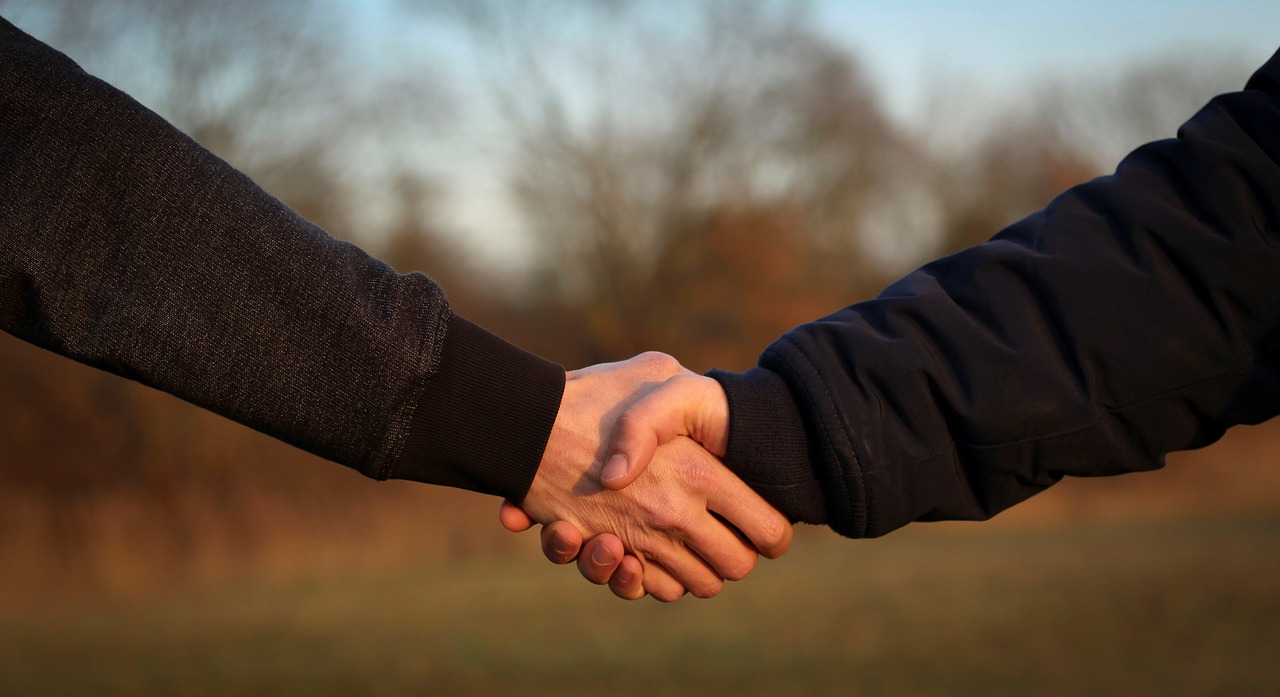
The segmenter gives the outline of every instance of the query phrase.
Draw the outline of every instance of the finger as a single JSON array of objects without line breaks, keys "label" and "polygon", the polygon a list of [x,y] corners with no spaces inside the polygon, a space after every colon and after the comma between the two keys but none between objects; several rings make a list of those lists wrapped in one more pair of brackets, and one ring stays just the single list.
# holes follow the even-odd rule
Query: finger
[{"label": "finger", "polygon": [[648,565],[654,561],[684,589],[696,596],[702,598],[714,597],[723,589],[724,581],[704,560],[688,548],[673,542],[668,542],[655,551],[645,554],[646,578],[645,584],[648,591],[649,579]]},{"label": "finger", "polygon": [[609,582],[610,589],[618,597],[630,600],[637,600],[645,596],[644,581],[644,567],[638,558],[629,555],[624,557]]},{"label": "finger", "polygon": [[793,530],[790,521],[727,469],[720,466],[715,483],[708,488],[708,509],[721,516],[739,531],[764,556],[771,559],[779,557],[788,550],[792,540]]},{"label": "finger", "polygon": [[705,518],[689,528],[686,532],[688,546],[723,579],[736,581],[745,578],[754,568],[758,559],[758,551],[735,530],[713,515],[708,513]]},{"label": "finger", "polygon": [[791,531],[788,521],[726,467],[698,445],[684,437],[663,448],[664,454],[675,467],[675,476],[700,497],[704,508],[693,515],[678,515],[670,513],[657,519],[659,526],[668,530],[679,531],[687,545],[726,579],[739,580],[752,571],[757,561],[757,549],[762,550],[767,556],[776,557],[785,552],[790,543]]},{"label": "finger", "polygon": [[577,565],[582,576],[591,582],[600,585],[608,583],[623,559],[625,554],[621,540],[613,534],[603,533],[592,538],[583,546],[582,553],[578,555]]},{"label": "finger", "polygon": [[504,528],[512,532],[522,532],[532,527],[535,521],[521,508],[517,506],[510,501],[504,499],[499,510],[499,519]]},{"label": "finger", "polygon": [[547,559],[557,564],[566,564],[578,557],[582,544],[582,536],[580,531],[572,524],[565,521],[556,521],[542,527],[541,538],[543,552]]},{"label": "finger", "polygon": [[643,590],[649,595],[660,601],[669,603],[678,600],[689,591],[670,573],[661,564],[647,558],[643,563]]},{"label": "finger", "polygon": [[601,473],[601,482],[606,488],[617,490],[629,485],[648,465],[658,447],[680,435],[689,435],[717,455],[723,455],[727,444],[728,416],[727,400],[720,385],[712,379],[689,374],[675,376],[628,408],[615,422],[609,450],[610,454]]}]

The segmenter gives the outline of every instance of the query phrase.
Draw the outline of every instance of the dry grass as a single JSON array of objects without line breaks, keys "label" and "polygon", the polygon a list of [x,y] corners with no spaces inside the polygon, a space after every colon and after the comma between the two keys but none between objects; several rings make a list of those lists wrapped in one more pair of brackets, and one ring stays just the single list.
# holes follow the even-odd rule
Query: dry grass
[{"label": "dry grass", "polygon": [[0,625],[0,694],[239,695],[363,694],[538,695],[595,694],[626,695],[994,695],[1135,695],[1274,694],[1280,680],[1275,654],[1280,645],[1280,520],[1280,515],[1265,518],[1095,525],[989,526],[960,530],[925,525],[882,540],[853,543],[810,529],[786,559],[769,563],[713,601],[624,603],[580,581],[571,569],[550,567],[531,550],[511,558],[481,558],[393,571],[348,571],[282,583],[237,584],[211,592],[175,592],[144,602],[79,605],[55,611],[10,610]]},{"label": "dry grass", "polygon": [[352,473],[348,498],[330,494],[317,500],[301,501],[271,490],[240,496],[233,502],[191,491],[161,507],[142,492],[122,491],[57,503],[0,494],[0,555],[7,572],[0,575],[0,607],[80,600],[143,598],[163,588],[210,588],[245,580],[276,581],[355,568],[386,569],[510,550],[521,541],[500,531],[496,522],[497,501],[463,492],[425,487],[404,482],[375,483]]},{"label": "dry grass", "polygon": [[[244,463],[245,476],[227,471],[218,482],[191,476],[158,494],[150,487],[106,487],[67,498],[0,488],[0,554],[7,571],[0,575],[0,607],[86,598],[141,598],[163,587],[215,588],[224,583],[257,580],[278,581],[333,572],[352,567],[389,570],[534,546],[534,542],[503,534],[495,522],[496,499],[402,482],[372,482],[348,470],[302,454],[264,437],[225,423],[247,443],[236,452],[257,454]],[[1266,513],[1280,508],[1280,427],[1279,423],[1237,430],[1208,450],[1174,455],[1165,471],[1097,480],[1068,480],[989,523],[959,525],[947,529],[961,532],[1002,526],[1029,527]]]},{"label": "dry grass", "polygon": [[[815,529],[802,530],[794,550],[711,602],[626,604],[539,558],[535,535],[507,536],[496,525],[494,499],[402,483],[375,483],[194,410],[171,416],[172,400],[130,388],[124,402],[164,420],[146,433],[177,433],[168,440],[141,440],[147,460],[129,473],[70,487],[93,477],[94,453],[127,429],[103,426],[94,445],[57,450],[58,440],[11,414],[4,440],[49,458],[54,451],[81,462],[21,460],[0,491],[0,694],[216,695],[391,694],[506,695],[635,694],[1137,695],[1274,694],[1280,684],[1280,592],[1280,424],[1238,430],[1212,449],[1175,456],[1165,471],[1104,480],[1071,480],[988,523],[917,526],[876,541],[850,542]],[[81,391],[71,390],[66,405],[80,404]],[[63,472],[66,486],[45,486]]]}]

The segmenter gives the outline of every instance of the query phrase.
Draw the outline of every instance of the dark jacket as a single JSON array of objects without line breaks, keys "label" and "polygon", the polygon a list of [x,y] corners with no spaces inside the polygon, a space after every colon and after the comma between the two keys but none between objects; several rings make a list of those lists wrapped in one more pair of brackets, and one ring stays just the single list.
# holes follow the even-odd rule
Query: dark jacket
[{"label": "dark jacket", "polygon": [[880,296],[790,331],[764,352],[757,368],[742,374],[714,373],[729,397],[731,424],[727,462],[744,479],[794,520],[823,523],[851,537],[877,536],[916,520],[985,519],[1068,476],[1106,475],[1158,468],[1167,452],[1206,446],[1233,425],[1259,422],[1280,413],[1280,58],[1277,53],[1240,92],[1217,97],[1182,127],[1177,139],[1148,144],[1127,157],[1113,174],[1070,189],[1037,213],[1003,230],[989,242],[927,265],[887,288]]},{"label": "dark jacket", "polygon": [[121,92],[81,71],[71,60],[0,19],[0,327],[19,338],[93,366],[151,385],[378,479],[393,477],[467,488],[520,500],[533,479],[565,385],[562,368],[512,346],[452,313],[439,287],[422,274],[403,274],[308,223],[244,176]]}]

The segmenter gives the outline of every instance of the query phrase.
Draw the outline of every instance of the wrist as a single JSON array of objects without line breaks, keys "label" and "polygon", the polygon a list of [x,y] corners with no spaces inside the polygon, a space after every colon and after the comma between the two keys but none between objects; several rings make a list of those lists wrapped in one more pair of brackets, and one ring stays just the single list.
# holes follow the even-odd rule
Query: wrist
[{"label": "wrist", "polygon": [[502,496],[516,502],[522,500],[535,476],[560,406],[565,384],[564,368],[508,343],[455,314],[450,318],[439,370],[427,381],[415,411],[406,446],[390,476]]},{"label": "wrist", "polygon": [[784,380],[774,372],[761,368],[755,368],[743,373],[714,370],[706,374],[718,382],[725,392],[729,411],[728,439],[724,459],[726,466],[792,521],[825,524],[827,511],[820,483],[813,470],[809,439],[793,395]]}]

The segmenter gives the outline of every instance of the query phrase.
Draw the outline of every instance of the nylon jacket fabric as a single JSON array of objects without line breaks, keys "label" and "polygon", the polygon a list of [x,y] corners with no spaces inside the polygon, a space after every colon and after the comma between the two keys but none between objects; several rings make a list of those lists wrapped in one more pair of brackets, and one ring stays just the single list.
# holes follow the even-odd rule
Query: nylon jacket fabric
[{"label": "nylon jacket fabric", "polygon": [[791,519],[827,525],[849,537],[879,536],[913,521],[987,518],[1068,476],[1106,475],[1158,468],[1167,452],[1205,446],[1236,424],[1258,423],[1280,413],[1280,57],[1279,53],[1254,75],[1243,91],[1217,97],[1181,128],[1177,138],[1149,144],[1130,154],[1111,175],[1071,188],[1043,210],[1005,229],[988,242],[927,265],[885,289],[879,296],[788,332],[762,354],[758,367],[742,374],[714,372],[729,397],[731,424],[727,463]]},{"label": "nylon jacket fabric", "polygon": [[421,273],[402,274],[302,219],[247,178],[124,94],[85,73],[71,60],[0,19],[0,329],[73,359],[153,386],[375,478],[397,477],[466,488],[520,500],[531,483],[557,411],[564,383],[563,368],[520,350],[453,314],[440,288]]}]

